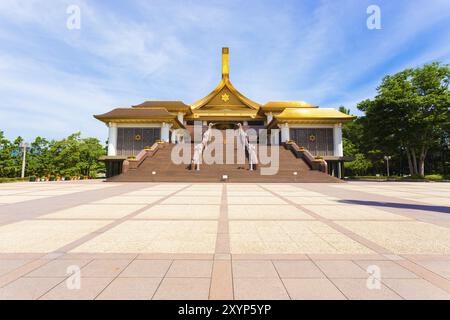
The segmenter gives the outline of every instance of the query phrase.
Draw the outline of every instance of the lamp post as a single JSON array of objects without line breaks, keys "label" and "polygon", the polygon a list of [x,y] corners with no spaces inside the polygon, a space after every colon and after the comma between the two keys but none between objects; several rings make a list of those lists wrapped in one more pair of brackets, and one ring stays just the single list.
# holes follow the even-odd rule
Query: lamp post
[{"label": "lamp post", "polygon": [[24,178],[25,176],[26,159],[26,153],[28,145],[26,142],[22,142],[20,146],[23,148],[23,156],[22,165],[21,178]]},{"label": "lamp post", "polygon": [[385,161],[386,159],[387,171],[387,177],[391,176],[390,175],[389,170],[389,161],[391,158],[391,156],[384,156]]}]

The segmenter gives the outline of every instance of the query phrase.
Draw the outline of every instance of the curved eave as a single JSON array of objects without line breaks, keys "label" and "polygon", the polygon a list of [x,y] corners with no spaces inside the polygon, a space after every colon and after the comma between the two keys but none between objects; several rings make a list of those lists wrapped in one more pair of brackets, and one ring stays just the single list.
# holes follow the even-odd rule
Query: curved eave
[{"label": "curved eave", "polygon": [[315,109],[319,108],[318,106],[307,103],[303,101],[271,101],[267,103],[263,105],[262,105],[259,111],[259,114],[264,115],[267,113],[276,113],[280,114],[281,113],[285,110],[294,109]]},{"label": "curved eave", "polygon": [[246,97],[237,90],[231,83],[227,77],[224,77],[216,88],[209,94],[203,98],[191,104],[191,109],[195,110],[200,108],[206,105],[225,87],[229,89],[231,93],[237,96],[240,101],[249,107],[258,111],[261,106],[257,103]]},{"label": "curved eave", "polygon": [[174,128],[184,128],[184,125],[175,117],[119,117],[105,117],[94,115],[94,118],[103,122],[106,123],[112,122],[117,123],[160,123],[164,122],[171,123],[173,124]]},{"label": "curved eave", "polygon": [[132,106],[133,108],[140,109],[161,109],[161,108],[165,109],[169,112],[174,112],[179,113],[177,112],[182,112],[186,114],[191,114],[192,112],[190,107],[189,106],[183,107],[175,107],[177,106],[172,107],[168,106],[160,107],[148,107]]},{"label": "curved eave", "polygon": [[283,123],[294,124],[331,124],[344,123],[352,121],[357,118],[355,117],[334,118],[326,117],[313,117],[305,118],[307,117],[303,118],[275,118],[269,123],[267,127],[270,129],[275,127],[279,124],[285,124]]},{"label": "curved eave", "polygon": [[264,118],[259,116],[256,111],[252,110],[248,111],[221,111],[201,110],[196,110],[192,115],[186,118],[187,120],[202,119],[228,118],[229,119],[257,119],[259,120]]}]

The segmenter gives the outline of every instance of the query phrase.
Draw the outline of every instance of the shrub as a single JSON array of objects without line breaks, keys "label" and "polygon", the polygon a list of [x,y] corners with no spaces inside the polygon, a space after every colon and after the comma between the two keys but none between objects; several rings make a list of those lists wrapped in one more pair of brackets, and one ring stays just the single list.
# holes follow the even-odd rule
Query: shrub
[{"label": "shrub", "polygon": [[422,180],[426,179],[423,177],[425,176],[418,175],[420,174],[414,174],[416,175],[412,175],[406,178],[407,179]]},{"label": "shrub", "polygon": [[0,177],[0,183],[14,182],[23,181],[27,181],[28,178],[14,178]]},{"label": "shrub", "polygon": [[439,181],[444,180],[444,177],[442,175],[438,174],[434,174],[430,175],[426,175],[425,178],[425,179],[433,181]]},{"label": "shrub", "polygon": [[36,176],[30,176],[29,179],[30,182],[36,182]]},{"label": "shrub", "polygon": [[56,181],[56,177],[54,176],[50,176],[49,179],[49,181]]}]

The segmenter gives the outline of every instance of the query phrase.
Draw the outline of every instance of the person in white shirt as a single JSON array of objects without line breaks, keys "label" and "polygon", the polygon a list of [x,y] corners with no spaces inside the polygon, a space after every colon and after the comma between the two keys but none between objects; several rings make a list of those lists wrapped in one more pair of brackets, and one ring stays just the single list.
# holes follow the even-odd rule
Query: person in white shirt
[{"label": "person in white shirt", "polygon": [[248,136],[243,127],[241,123],[238,123],[238,128],[237,132],[239,141],[244,148],[248,147]]},{"label": "person in white shirt", "polygon": [[194,146],[194,152],[193,157],[191,161],[191,169],[193,168],[198,171],[200,170],[200,164],[202,157],[203,150],[205,146],[204,146],[203,142],[198,144]]},{"label": "person in white shirt", "polygon": [[256,147],[254,144],[249,143],[248,145],[249,161],[249,170],[252,171],[255,169],[256,171],[256,165],[258,162]]},{"label": "person in white shirt", "polygon": [[203,135],[202,144],[203,144],[205,149],[207,148],[207,146],[211,139],[212,131],[212,127],[214,124],[215,123],[210,123],[208,126],[208,128]]}]

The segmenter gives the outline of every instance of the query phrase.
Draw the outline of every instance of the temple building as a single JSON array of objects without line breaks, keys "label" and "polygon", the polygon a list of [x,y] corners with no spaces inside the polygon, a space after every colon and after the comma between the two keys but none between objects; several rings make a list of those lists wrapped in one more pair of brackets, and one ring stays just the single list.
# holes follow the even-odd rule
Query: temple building
[{"label": "temple building", "polygon": [[149,147],[159,140],[170,144],[172,132],[176,129],[183,128],[191,132],[195,121],[200,121],[205,126],[212,122],[217,129],[235,128],[237,123],[242,123],[246,128],[263,129],[280,129],[277,143],[295,142],[299,147],[307,150],[313,156],[322,159],[328,163],[328,173],[337,177],[342,177],[342,163],[347,159],[343,156],[342,133],[342,123],[354,120],[353,116],[348,115],[331,108],[323,108],[301,101],[269,101],[263,105],[248,98],[238,91],[229,80],[229,48],[222,48],[222,79],[216,88],[209,94],[203,98],[191,104],[186,104],[181,101],[146,101],[140,104],[124,108],[117,108],[103,114],[93,116],[107,125],[109,131],[108,140],[108,156],[103,159],[111,163],[120,161],[139,154],[145,147]]}]

